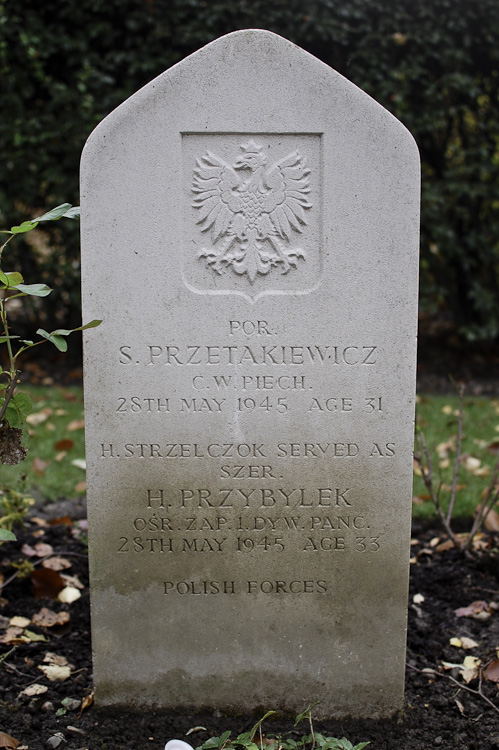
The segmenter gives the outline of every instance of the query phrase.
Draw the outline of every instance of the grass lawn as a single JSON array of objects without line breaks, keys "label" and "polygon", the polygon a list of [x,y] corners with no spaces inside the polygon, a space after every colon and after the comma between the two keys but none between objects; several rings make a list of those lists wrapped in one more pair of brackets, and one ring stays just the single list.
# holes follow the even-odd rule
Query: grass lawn
[{"label": "grass lawn", "polygon": [[[82,390],[78,387],[38,386],[23,385],[20,389],[31,394],[34,407],[29,419],[29,450],[27,460],[16,467],[0,466],[0,486],[16,487],[22,476],[26,476],[26,491],[36,499],[54,500],[66,497],[74,497],[85,493],[83,406]],[[471,515],[489,481],[499,450],[499,400],[468,396],[465,400],[463,426],[462,453],[454,516]],[[440,486],[441,501],[445,508],[450,497],[456,451],[458,420],[458,397],[419,395],[416,416],[417,429],[423,432],[430,452],[436,484]],[[417,517],[435,515],[434,508],[422,479],[415,472],[413,513]]]},{"label": "grass lawn", "polygon": [[[499,453],[499,400],[480,397],[465,397],[464,402],[461,455],[458,478],[454,517],[472,515],[481,498],[484,489],[488,486]],[[435,486],[440,486],[440,498],[443,508],[447,507],[450,498],[455,462],[458,427],[458,412],[459,400],[457,396],[432,396],[420,395],[418,399],[416,414],[417,433],[422,432],[431,457]],[[413,515],[419,517],[435,513],[433,503],[428,500],[428,492],[420,476],[414,475],[414,500]],[[416,435],[416,451],[420,452],[420,444]]]},{"label": "grass lawn", "polygon": [[74,497],[85,494],[85,463],[83,408],[83,396],[81,387],[35,386],[23,384],[18,390],[29,393],[33,402],[33,412],[28,416],[30,437],[25,443],[28,448],[28,455],[25,461],[14,467],[0,465],[0,487],[10,486],[17,490],[22,483],[22,477],[26,476],[25,490],[37,500],[43,498],[54,500],[66,497]]}]

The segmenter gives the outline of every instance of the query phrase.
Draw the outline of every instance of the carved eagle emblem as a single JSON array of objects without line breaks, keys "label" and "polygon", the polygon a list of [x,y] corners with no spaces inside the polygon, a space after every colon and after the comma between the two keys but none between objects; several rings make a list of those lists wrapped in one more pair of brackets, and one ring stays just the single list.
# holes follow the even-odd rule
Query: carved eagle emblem
[{"label": "carved eagle emblem", "polygon": [[205,258],[208,266],[220,275],[229,266],[236,274],[245,275],[252,284],[259,274],[266,275],[275,267],[284,274],[297,267],[298,259],[306,260],[303,248],[290,246],[294,233],[301,233],[307,222],[306,212],[312,207],[308,196],[310,192],[309,170],[304,157],[296,150],[267,167],[267,158],[262,146],[252,139],[240,146],[241,153],[231,165],[210,151],[206,151],[202,157],[196,160],[192,188],[196,196],[192,204],[199,212],[198,224],[203,232],[211,233],[212,246],[201,248],[199,258]]}]

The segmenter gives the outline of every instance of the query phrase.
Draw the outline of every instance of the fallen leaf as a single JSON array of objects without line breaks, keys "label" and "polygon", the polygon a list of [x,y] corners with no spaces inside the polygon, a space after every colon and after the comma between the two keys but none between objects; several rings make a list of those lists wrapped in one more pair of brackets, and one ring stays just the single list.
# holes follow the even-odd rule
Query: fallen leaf
[{"label": "fallen leaf", "polygon": [[499,512],[494,509],[490,510],[484,523],[484,528],[488,531],[499,532]]},{"label": "fallen leaf", "polygon": [[454,646],[458,648],[469,649],[478,647],[480,645],[478,643],[469,637],[464,636],[460,638],[456,637],[451,638],[449,642],[451,646]]},{"label": "fallen leaf", "polygon": [[459,608],[454,611],[456,617],[469,617],[483,621],[489,619],[492,614],[493,610],[488,603],[482,600],[478,600],[473,602],[466,607]]},{"label": "fallen leaf", "polygon": [[49,525],[52,526],[63,525],[72,526],[73,522],[70,516],[66,515],[66,516],[54,518],[49,521]]},{"label": "fallen leaf", "polygon": [[454,548],[454,542],[450,539],[449,539],[437,545],[436,550],[437,552],[441,552],[449,550]]},{"label": "fallen leaf", "polygon": [[34,683],[25,688],[20,694],[21,695],[33,696],[45,694],[48,690],[48,687],[40,684]]},{"label": "fallen leaf", "polygon": [[448,458],[444,458],[446,459],[441,459],[439,462],[439,468],[444,469],[449,468],[450,466],[450,459]]},{"label": "fallen leaf", "polygon": [[86,492],[87,486],[87,484],[85,480],[78,482],[75,486],[75,491],[79,493],[83,493]]},{"label": "fallen leaf", "polygon": [[29,414],[26,418],[26,422],[32,426],[36,426],[42,423],[47,420],[49,416],[53,413],[51,408],[47,407],[38,412]]},{"label": "fallen leaf", "polygon": [[30,519],[30,521],[40,527],[47,527],[48,525],[47,520],[40,517],[32,516]]},{"label": "fallen leaf", "polygon": [[47,559],[42,562],[42,567],[53,570],[58,571],[69,568],[73,565],[70,561],[62,557],[56,556]]},{"label": "fallen leaf", "polygon": [[462,716],[463,715],[464,717],[464,707],[462,703],[457,699],[455,699],[455,702]]},{"label": "fallen leaf", "polygon": [[0,748],[12,748],[15,750],[19,747],[20,741],[1,731],[0,732]]},{"label": "fallen leaf", "polygon": [[79,429],[83,429],[85,424],[83,419],[78,419],[71,421],[67,426],[67,431],[75,431]]},{"label": "fallen leaf", "polygon": [[472,456],[466,455],[468,456],[463,456],[461,460],[464,467],[467,471],[472,472],[476,471],[481,465],[481,461],[477,458]]},{"label": "fallen leaf", "polygon": [[86,460],[84,459],[75,459],[70,463],[74,466],[81,469],[85,470],[86,468]]},{"label": "fallen leaf", "polygon": [[47,608],[42,608],[38,613],[33,616],[32,620],[33,624],[42,627],[52,627],[58,625],[62,625],[66,623],[70,620],[70,613],[63,611],[57,613]]},{"label": "fallen leaf", "polygon": [[448,415],[452,415],[453,413],[453,407],[450,405],[444,405],[441,410],[443,414]]},{"label": "fallen leaf", "polygon": [[464,658],[463,667],[460,671],[460,675],[467,684],[479,676],[479,667],[481,663],[481,659],[472,656],[468,656]]},{"label": "fallen leaf", "polygon": [[67,414],[67,410],[60,408],[58,409],[56,409],[54,413],[56,417],[57,416],[63,416]]},{"label": "fallen leaf", "polygon": [[36,633],[27,629],[25,629],[23,633],[23,637],[24,635],[29,641],[30,642],[45,642],[48,640],[45,635]]},{"label": "fallen leaf", "polygon": [[21,548],[21,552],[28,557],[31,557],[36,555],[34,548],[29,545],[25,543]]},{"label": "fallen leaf", "polygon": [[415,594],[413,597],[413,603],[418,604],[420,604],[424,602],[425,601],[425,597],[423,595],[419,594]]},{"label": "fallen leaf", "polygon": [[42,568],[31,573],[31,579],[33,586],[34,599],[46,598],[57,599],[60,592],[64,588],[65,583],[58,572],[46,568]]},{"label": "fallen leaf", "polygon": [[56,429],[55,425],[51,422],[47,422],[46,426],[45,424],[45,429],[48,431],[55,431]]},{"label": "fallen leaf", "polygon": [[11,618],[10,617],[9,624],[10,626],[15,627],[25,628],[29,626],[31,624],[31,620],[28,618],[20,616],[15,616]]},{"label": "fallen leaf", "polygon": [[0,636],[0,643],[11,644],[15,645],[29,642],[29,638],[23,635],[23,628],[15,627],[8,627],[4,635]]},{"label": "fallen leaf", "polygon": [[487,680],[494,682],[499,683],[499,658],[489,663],[489,664],[484,671],[484,675]]},{"label": "fallen leaf", "polygon": [[70,666],[67,658],[62,655],[47,651],[44,656],[44,662],[59,666]]},{"label": "fallen leaf", "polygon": [[38,557],[45,557],[49,555],[53,554],[53,547],[46,543],[38,542],[34,547],[35,555]]},{"label": "fallen leaf", "polygon": [[66,438],[61,440],[60,440],[54,444],[54,446],[55,450],[60,451],[64,451],[66,452],[70,450],[74,447],[74,441],[70,439]]},{"label": "fallen leaf", "polygon": [[52,664],[48,665],[39,665],[38,669],[43,672],[48,679],[52,682],[59,681],[64,681],[70,677],[71,671],[69,666],[59,666]]},{"label": "fallen leaf", "polygon": [[61,451],[54,456],[54,460],[57,462],[59,462],[63,460],[67,454],[67,452],[65,451]]},{"label": "fallen leaf", "polygon": [[490,475],[490,468],[487,464],[477,469],[472,472],[474,476],[482,477],[486,477]]},{"label": "fallen leaf", "polygon": [[77,718],[80,718],[83,711],[85,709],[92,705],[94,700],[94,691],[93,691],[88,695],[86,696],[82,699],[80,713]]},{"label": "fallen leaf", "polygon": [[44,477],[46,470],[48,467],[50,462],[46,462],[39,458],[40,457],[35,457],[31,465],[32,471],[34,475],[41,478]]},{"label": "fallen leaf", "polygon": [[81,597],[81,592],[76,588],[72,586],[67,586],[61,590],[57,597],[60,602],[69,604],[77,600]]},{"label": "fallen leaf", "polygon": [[85,588],[79,579],[77,575],[73,575],[65,574],[61,573],[61,577],[65,582],[66,585],[75,587],[75,588],[83,590]]},{"label": "fallen leaf", "polygon": [[422,475],[422,471],[417,461],[415,460],[413,460],[413,472],[416,476],[421,477]]}]

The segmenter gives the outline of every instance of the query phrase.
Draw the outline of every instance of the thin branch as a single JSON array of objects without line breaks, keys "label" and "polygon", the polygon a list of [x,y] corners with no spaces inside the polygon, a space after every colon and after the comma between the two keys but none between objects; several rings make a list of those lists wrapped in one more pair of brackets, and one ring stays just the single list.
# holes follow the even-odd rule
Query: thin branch
[{"label": "thin branch", "polygon": [[423,481],[430,495],[432,501],[439,515],[443,525],[446,531],[453,543],[458,549],[462,548],[461,542],[453,532],[450,521],[446,516],[440,503],[439,492],[435,492],[434,485],[431,459],[429,450],[428,450],[423,432],[419,432],[419,438],[425,461],[418,455],[413,456],[421,469]]},{"label": "thin branch", "polygon": [[0,424],[2,421],[9,403],[13,396],[16,387],[18,382],[17,379],[19,373],[20,372],[16,371],[12,379],[7,392],[5,398],[4,402],[0,410]]},{"label": "thin branch", "polygon": [[490,699],[485,696],[481,690],[482,681],[480,676],[479,686],[479,690],[472,689],[467,686],[462,684],[452,676],[438,671],[434,669],[428,668],[421,670],[407,663],[406,666],[411,669],[421,674],[424,674],[444,677],[456,684],[460,688],[466,691],[479,696],[494,710],[499,713],[499,707],[494,704]]},{"label": "thin branch", "polygon": [[496,486],[499,478],[499,456],[498,458],[490,482],[488,486],[482,503],[479,507],[479,511],[473,523],[466,545],[468,549],[470,548],[474,537],[477,532],[485,522],[497,500],[499,495],[499,488]]},{"label": "thin branch", "polygon": [[464,384],[459,384],[457,387],[459,398],[458,431],[456,453],[453,478],[450,501],[447,513],[447,523],[449,526],[452,518],[456,496],[458,476],[460,465],[462,441],[463,409],[463,404],[465,387]]}]

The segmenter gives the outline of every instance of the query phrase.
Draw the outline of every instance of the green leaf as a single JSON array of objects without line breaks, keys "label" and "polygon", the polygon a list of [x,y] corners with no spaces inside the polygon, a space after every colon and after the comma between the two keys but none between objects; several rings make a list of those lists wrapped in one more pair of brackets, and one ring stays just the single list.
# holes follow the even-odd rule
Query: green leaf
[{"label": "green leaf", "polygon": [[58,350],[62,352],[66,352],[68,347],[67,343],[62,336],[57,334],[56,332],[50,333],[41,328],[36,331],[37,334],[41,336],[55,345]]},{"label": "green leaf", "polygon": [[57,329],[53,331],[50,335],[64,336],[68,336],[74,332],[86,330],[90,328],[94,328],[100,325],[103,322],[100,320],[94,320],[89,323],[83,326],[72,329]]},{"label": "green leaf", "polygon": [[0,542],[5,541],[14,541],[16,540],[16,536],[10,531],[9,530],[0,528]]},{"label": "green leaf", "polygon": [[20,234],[25,233],[30,231],[36,227],[38,222],[35,220],[31,221],[25,221],[21,223],[21,225],[11,227],[11,233],[15,235],[16,234]]},{"label": "green leaf", "polygon": [[32,296],[43,297],[47,296],[51,293],[52,289],[45,284],[39,284],[31,284],[27,285],[23,284],[17,284],[15,288],[21,292],[28,295]]},{"label": "green leaf", "polygon": [[34,221],[48,221],[57,220],[64,216],[73,206],[67,202],[56,207],[45,213],[41,216],[36,218]]},{"label": "green leaf", "polygon": [[17,392],[12,398],[9,405],[13,404],[18,411],[23,423],[26,421],[26,417],[31,413],[33,407],[31,398],[28,393],[22,392]]},{"label": "green leaf", "polygon": [[18,272],[9,272],[5,274],[7,278],[7,282],[6,283],[8,288],[16,288],[16,286],[24,281],[23,276]]},{"label": "green leaf", "polygon": [[7,285],[8,283],[8,278],[6,274],[4,272],[0,270],[0,283]]},{"label": "green leaf", "polygon": [[8,340],[17,339],[19,338],[19,336],[13,335],[6,336],[4,335],[2,336],[0,336],[0,344],[3,343],[4,343]]},{"label": "green leaf", "polygon": [[64,218],[73,219],[79,219],[80,217],[80,207],[78,206],[74,206],[68,210],[63,216]]},{"label": "green leaf", "polygon": [[18,410],[12,402],[10,401],[6,409],[5,414],[5,418],[12,429],[21,429],[23,425],[23,421],[21,418]]}]

